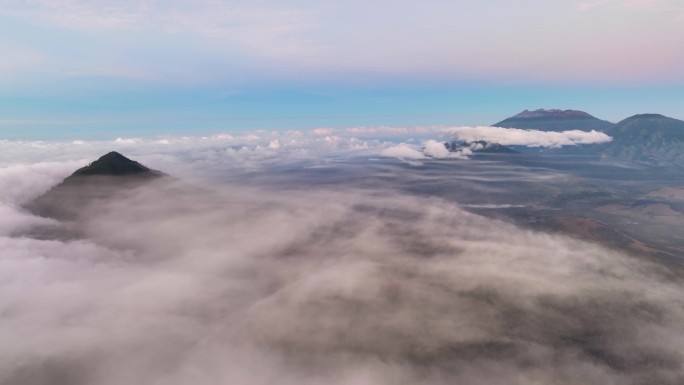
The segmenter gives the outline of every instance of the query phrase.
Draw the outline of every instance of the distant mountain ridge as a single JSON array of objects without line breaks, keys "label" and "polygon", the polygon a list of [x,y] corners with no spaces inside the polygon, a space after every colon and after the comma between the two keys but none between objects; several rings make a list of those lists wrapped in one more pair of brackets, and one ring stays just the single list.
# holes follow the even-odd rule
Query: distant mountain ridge
[{"label": "distant mountain ridge", "polygon": [[543,109],[536,110],[525,110],[492,126],[525,129],[532,129],[544,131],[565,131],[575,129],[585,131],[596,130],[601,131],[612,137],[612,141],[607,143],[576,146],[567,146],[557,149],[531,149],[519,146],[513,146],[517,150],[527,153],[540,153],[567,155],[599,155],[620,160],[641,162],[647,164],[672,167],[682,167],[684,163],[684,121],[653,113],[638,114],[627,118],[615,124],[597,118],[585,112],[577,110]]},{"label": "distant mountain ridge", "polygon": [[527,109],[519,113],[511,118],[539,118],[543,117],[568,118],[593,118],[593,116],[583,111],[575,110],[567,109],[569,110],[555,109],[539,109],[531,111]]},{"label": "distant mountain ridge", "polygon": [[606,131],[606,133],[619,139],[638,140],[643,140],[651,142],[668,143],[673,140],[684,141],[684,121],[664,116],[660,114],[638,114],[625,119],[619,122],[610,129]]},{"label": "distant mountain ridge", "polygon": [[546,109],[539,109],[531,111],[527,109],[519,113],[495,124],[493,126],[497,127],[527,129],[531,129],[543,131],[564,131],[573,130],[592,131],[590,130],[604,131],[611,128],[614,124],[608,121],[599,119],[583,111],[576,110]]},{"label": "distant mountain ridge", "polygon": [[599,151],[602,155],[617,158],[663,164],[684,164],[684,121],[657,114],[638,114],[625,119],[619,122],[605,133],[613,137],[612,141],[600,147]]}]

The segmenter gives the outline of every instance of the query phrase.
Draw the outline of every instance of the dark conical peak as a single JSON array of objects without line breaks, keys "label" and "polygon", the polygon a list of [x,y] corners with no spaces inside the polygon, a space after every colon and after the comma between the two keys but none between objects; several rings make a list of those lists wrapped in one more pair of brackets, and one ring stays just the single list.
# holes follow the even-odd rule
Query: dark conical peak
[{"label": "dark conical peak", "polygon": [[89,165],[78,170],[72,174],[81,176],[90,175],[122,176],[129,175],[156,174],[159,172],[154,171],[143,165],[135,161],[129,159],[117,152],[112,151],[101,157]]}]

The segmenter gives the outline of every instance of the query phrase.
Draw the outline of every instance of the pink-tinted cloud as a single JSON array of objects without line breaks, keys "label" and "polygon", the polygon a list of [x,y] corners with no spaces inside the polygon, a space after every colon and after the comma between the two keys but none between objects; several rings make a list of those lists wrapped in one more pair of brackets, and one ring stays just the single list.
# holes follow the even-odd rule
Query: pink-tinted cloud
[{"label": "pink-tinted cloud", "polygon": [[[671,48],[684,45],[684,24],[679,18],[684,6],[678,1],[656,0],[567,0],[556,2],[521,1],[463,2],[434,2],[420,3],[403,0],[392,2],[309,2],[304,0],[251,2],[245,1],[200,0],[190,3],[178,1],[132,1],[40,0],[34,1],[0,0],[0,14],[23,26],[21,32],[5,25],[0,32],[17,45],[28,45],[33,52],[52,54],[54,58],[41,64],[40,68],[26,68],[27,74],[48,73],[59,76],[128,78],[134,81],[185,82],[237,82],[250,77],[255,78],[370,82],[392,78],[427,80],[448,79],[506,82],[595,82],[631,83],[684,81],[684,51]],[[3,56],[5,62],[17,62],[21,54],[12,50]],[[72,40],[60,36],[84,36],[79,50],[74,50]],[[635,12],[604,12],[599,10],[652,10],[646,18]],[[52,29],[66,30],[68,34],[53,34]]]},{"label": "pink-tinted cloud", "polygon": [[586,1],[580,2],[577,6],[580,10],[587,11],[595,8],[606,7],[615,8],[625,10],[666,10],[676,8],[682,9],[684,7],[681,3],[664,0],[595,0],[591,1]]}]

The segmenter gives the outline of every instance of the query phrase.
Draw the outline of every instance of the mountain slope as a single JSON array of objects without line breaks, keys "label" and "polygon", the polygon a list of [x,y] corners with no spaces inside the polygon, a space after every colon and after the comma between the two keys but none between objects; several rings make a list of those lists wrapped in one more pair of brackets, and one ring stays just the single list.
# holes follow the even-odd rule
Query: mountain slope
[{"label": "mountain slope", "polygon": [[541,130],[539,131],[559,131],[576,130],[589,131],[593,130],[602,131],[609,129],[613,126],[613,123],[599,119],[585,112],[576,110],[567,110],[553,109],[549,110],[541,109],[532,111],[526,110],[512,117],[506,119],[493,125],[493,126],[498,127]]}]

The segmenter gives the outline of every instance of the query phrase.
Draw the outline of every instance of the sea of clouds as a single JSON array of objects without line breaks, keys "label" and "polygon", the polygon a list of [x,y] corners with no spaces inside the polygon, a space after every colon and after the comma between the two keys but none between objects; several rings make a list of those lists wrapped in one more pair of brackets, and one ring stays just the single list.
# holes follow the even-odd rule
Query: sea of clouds
[{"label": "sea of clouds", "polygon": [[[466,212],[439,197],[415,197],[390,188],[362,189],[352,183],[340,189],[315,185],[278,189],[254,179],[225,184],[217,174],[242,174],[247,170],[276,174],[280,164],[335,167],[335,159],[378,156],[398,143],[326,133],[302,135],[296,145],[280,134],[194,138],[142,139],[70,143],[1,142],[0,184],[0,384],[353,384],[681,384],[684,380],[684,287],[681,273],[673,267],[561,236],[533,232]],[[80,216],[70,223],[35,216],[21,207],[79,167],[112,149],[180,179],[159,180],[99,202],[63,202],[79,206]],[[427,152],[434,151],[423,141],[415,145]]]},{"label": "sea of clouds", "polygon": [[[483,141],[505,145],[558,148],[564,146],[604,143],[613,139],[605,134],[595,131],[588,132],[576,130],[560,132],[551,132],[482,126],[478,127],[360,127],[340,129],[322,128],[305,131],[259,131],[237,134],[224,133],[207,136],[175,136],[152,138],[119,138],[107,141],[89,141],[75,140],[66,142],[18,141],[0,140],[0,166],[29,162],[39,162],[47,159],[60,160],[73,160],[74,156],[88,157],[80,159],[86,161],[107,151],[116,150],[140,157],[154,165],[166,165],[159,158],[165,161],[182,156],[184,161],[201,159],[209,162],[213,158],[232,157],[238,168],[266,165],[268,158],[280,163],[284,161],[332,159],[336,156],[382,156],[410,160],[439,159],[466,159],[473,153],[467,148],[457,152],[449,152],[443,145],[444,141],[458,140],[468,142]],[[182,163],[173,166],[183,167]]]}]

